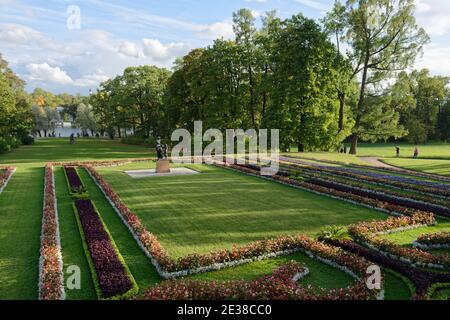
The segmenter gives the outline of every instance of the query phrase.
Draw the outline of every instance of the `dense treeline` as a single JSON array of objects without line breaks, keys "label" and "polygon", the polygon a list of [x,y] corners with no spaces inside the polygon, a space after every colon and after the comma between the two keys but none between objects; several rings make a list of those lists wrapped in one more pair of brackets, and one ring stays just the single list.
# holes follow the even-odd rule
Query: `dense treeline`
[{"label": "dense treeline", "polygon": [[9,67],[7,62],[0,55],[0,154],[7,152],[14,148],[16,148],[23,143],[31,143],[28,139],[28,131],[32,124],[32,119],[28,100],[28,96],[24,90],[25,82],[18,77]]},{"label": "dense treeline", "polygon": [[[153,67],[128,68],[123,75],[104,83],[91,101],[97,114],[101,115],[103,129],[120,133],[130,129],[133,135],[144,139],[158,135],[167,137],[176,127],[192,130],[194,121],[202,120],[205,128],[217,128],[223,130],[227,128],[280,128],[281,145],[285,150],[294,145],[300,150],[336,150],[346,138],[352,142],[351,152],[356,154],[359,138],[368,141],[381,141],[393,138],[398,139],[406,136],[412,141],[417,133],[411,129],[414,121],[422,121],[407,115],[414,110],[432,108],[426,104],[407,101],[412,97],[404,92],[395,92],[400,85],[385,86],[398,76],[399,82],[403,75],[398,73],[411,66],[429,39],[424,30],[417,25],[414,16],[414,0],[348,0],[345,6],[337,2],[333,10],[319,23],[300,14],[284,20],[277,17],[275,12],[269,12],[263,17],[259,28],[250,10],[243,9],[233,14],[235,40],[217,39],[211,46],[194,50],[176,61],[173,73]],[[446,122],[442,114],[433,119],[432,114],[419,113],[429,117],[426,139],[446,138],[441,130]]]},{"label": "dense treeline", "polygon": [[400,138],[416,144],[434,140],[448,140],[450,136],[450,107],[449,78],[430,75],[428,70],[405,72],[411,67],[429,39],[424,30],[417,25],[414,16],[414,0],[348,0],[345,5],[337,2],[332,10],[318,22],[299,14],[287,19],[279,19],[274,11],[266,13],[259,24],[248,9],[242,9],[233,14],[235,38],[231,40],[218,39],[206,48],[199,48],[176,60],[172,71],[152,66],[128,67],[121,75],[102,83],[97,92],[87,97],[65,95],[54,95],[39,88],[29,95],[24,94],[24,83],[2,62],[1,86],[2,112],[10,118],[2,117],[0,136],[4,140],[19,138],[29,132],[37,136],[51,136],[57,124],[63,121],[71,121],[81,128],[86,135],[97,135],[123,138],[128,142],[154,142],[156,135],[168,138],[174,129],[183,128],[193,131],[194,121],[203,120],[203,128],[234,129],[280,128],[280,142],[283,150],[297,145],[299,150],[337,150],[345,140],[351,143],[351,152],[356,153],[359,140],[374,142]]}]

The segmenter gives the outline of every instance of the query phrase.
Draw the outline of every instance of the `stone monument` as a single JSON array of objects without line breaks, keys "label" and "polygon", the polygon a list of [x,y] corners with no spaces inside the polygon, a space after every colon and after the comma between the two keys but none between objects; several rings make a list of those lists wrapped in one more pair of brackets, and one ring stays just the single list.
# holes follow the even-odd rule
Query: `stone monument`
[{"label": "stone monument", "polygon": [[164,144],[161,143],[161,138],[159,137],[158,136],[156,148],[157,154],[156,172],[157,174],[162,173],[169,173],[171,172],[170,167],[170,161],[168,158],[168,145]]}]

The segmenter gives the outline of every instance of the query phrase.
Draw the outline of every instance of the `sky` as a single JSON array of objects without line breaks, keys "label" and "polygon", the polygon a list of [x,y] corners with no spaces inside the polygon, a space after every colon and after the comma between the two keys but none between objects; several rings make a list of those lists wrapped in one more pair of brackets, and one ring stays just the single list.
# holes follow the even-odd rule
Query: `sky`
[{"label": "sky", "polygon": [[[87,94],[90,89],[95,90],[101,82],[120,74],[126,67],[151,64],[170,69],[175,58],[187,54],[191,49],[208,46],[218,37],[233,38],[232,13],[241,8],[250,8],[258,19],[266,11],[276,9],[280,18],[286,18],[299,13],[314,19],[321,18],[332,5],[335,0],[164,0],[105,1],[93,0],[0,0],[0,52],[17,74],[27,82],[27,90],[31,91],[38,87],[56,93]],[[435,75],[450,75],[450,1],[442,0],[416,0],[417,5],[416,16],[418,23],[426,29],[433,41],[425,48],[424,56],[417,61],[415,68],[428,68]]]}]

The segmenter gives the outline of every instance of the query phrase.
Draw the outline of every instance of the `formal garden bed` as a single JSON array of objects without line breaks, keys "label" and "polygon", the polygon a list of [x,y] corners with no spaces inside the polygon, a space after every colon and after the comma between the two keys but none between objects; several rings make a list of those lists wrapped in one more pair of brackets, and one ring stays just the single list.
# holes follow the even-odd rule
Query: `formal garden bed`
[{"label": "formal garden bed", "polygon": [[140,220],[124,203],[119,196],[93,166],[84,166],[97,183],[116,210],[142,248],[147,254],[157,269],[161,277],[168,279],[200,272],[205,272],[220,269],[254,261],[292,253],[298,250],[305,250],[303,244],[299,242],[299,238],[290,236],[258,241],[242,246],[235,246],[230,250],[225,250],[213,251],[206,254],[191,254],[177,259],[172,257],[164,248],[155,235],[145,228],[144,224]]},{"label": "formal garden bed", "polygon": [[450,248],[450,232],[438,232],[440,233],[435,233],[423,234],[412,244],[416,247],[424,250],[445,249],[446,249]]},{"label": "formal garden bed", "polygon": [[[308,298],[315,299],[321,297],[325,299],[363,299],[376,298],[377,294],[367,290],[362,283],[365,275],[361,260],[354,256],[347,254],[339,249],[328,246],[306,237],[284,237],[254,242],[244,246],[237,246],[230,250],[222,250],[205,254],[194,254],[177,259],[171,258],[163,248],[156,238],[145,229],[134,214],[123,204],[118,196],[91,165],[83,165],[116,209],[121,208],[118,212],[148,255],[153,261],[163,278],[172,278],[200,272],[220,269],[254,261],[293,253],[301,250],[311,257],[331,266],[338,268],[354,277],[359,282],[349,288],[327,292],[315,293],[310,289],[296,289],[292,299]],[[102,226],[106,228],[95,208],[89,200],[76,200],[75,205],[76,210],[80,215],[80,210],[90,212],[91,218],[96,217],[97,226]],[[92,251],[87,244],[85,247],[87,256],[91,257],[90,264],[97,290],[103,294],[104,290],[98,290],[100,286],[98,279],[98,271],[95,266],[95,261],[92,257]],[[86,232],[83,227],[83,219],[77,216],[83,240],[87,243]],[[121,297],[129,297],[137,293],[137,288],[133,286],[125,295],[112,296],[116,298]],[[106,231],[113,246],[117,249],[110,234]],[[256,285],[258,279],[247,284],[251,286]],[[101,230],[95,230],[94,234],[102,234]],[[190,281],[196,286],[201,285],[195,281]],[[99,294],[99,299],[109,296]],[[132,277],[125,265],[126,273]],[[88,232],[93,231],[91,226]],[[110,163],[100,163],[104,165]]]},{"label": "formal garden bed", "polygon": [[[399,278],[405,277],[404,284],[411,280],[418,298],[434,297],[445,292],[446,276],[432,273],[419,268],[448,269],[448,262],[443,255],[438,255],[414,248],[407,248],[378,239],[383,233],[400,232],[436,223],[433,214],[408,207],[409,203],[392,204],[370,197],[366,194],[356,194],[347,190],[337,190],[334,185],[325,186],[302,179],[283,169],[280,174],[267,179],[315,193],[336,199],[371,208],[396,216],[385,221],[363,222],[372,219],[382,219],[384,215],[379,213],[369,218],[360,217],[360,221],[350,223],[350,233],[362,246],[355,242],[326,244],[299,233],[282,233],[278,236],[234,245],[232,248],[194,252],[186,255],[175,255],[158,239],[159,231],[155,231],[146,219],[142,220],[142,213],[136,214],[115,190],[118,184],[111,185],[103,175],[109,172],[117,172],[117,181],[127,179],[123,173],[124,168],[140,168],[145,160],[121,160],[117,161],[98,161],[59,163],[59,169],[69,191],[76,181],[92,192],[92,184],[97,185],[105,197],[129,233],[129,237],[136,242],[160,277],[168,280],[144,290],[148,285],[140,286],[134,278],[135,269],[130,270],[100,214],[90,200],[72,200],[84,204],[74,208],[97,298],[102,299],[119,299],[132,298],[148,300],[163,299],[194,298],[213,299],[218,297],[240,299],[273,299],[312,300],[323,299],[327,300],[342,299],[355,300],[383,298],[384,291],[375,292],[368,290],[365,284],[367,267],[380,259],[380,266],[396,271]],[[47,164],[45,171],[45,201],[42,236],[39,295],[41,299],[55,300],[67,298],[63,283],[61,247],[59,238],[58,217],[52,164]],[[207,277],[208,281],[185,276],[201,273],[205,274],[224,269],[232,271],[239,265],[251,265],[256,262],[299,253],[337,269],[353,278],[354,282],[338,289],[322,289],[303,285],[301,280],[308,277],[308,268],[302,264],[292,263],[281,265],[270,274],[251,279],[222,281]],[[230,179],[247,179],[250,186],[256,183],[270,183],[261,179],[247,178],[242,173],[259,177],[259,168],[254,166],[225,166],[240,173],[230,173]],[[112,277],[123,281],[109,281],[108,270],[102,270],[96,261],[105,260],[118,262],[113,264],[123,277]],[[101,235],[107,237],[101,247],[89,247],[89,235],[94,235],[96,240]],[[203,180],[216,170],[231,172],[220,168],[205,166],[199,170],[207,173],[195,178]],[[118,187],[121,194],[130,190],[138,190],[139,186],[129,189]],[[278,284],[279,290],[270,290],[269,283]],[[89,212],[87,220],[81,218],[80,212]],[[180,183],[180,178],[166,182],[167,184]],[[281,186],[285,192],[297,192]],[[190,183],[189,188],[197,188],[196,184]],[[158,179],[151,183],[162,184]],[[423,287],[419,282],[425,278]],[[240,279],[237,274],[231,279]],[[110,173],[105,175],[111,180]]]},{"label": "formal garden bed", "polygon": [[77,167],[75,166],[71,166],[65,165],[64,167],[64,171],[70,195],[75,199],[88,199],[89,197],[89,193],[88,193],[85,185],[84,184],[77,171]]},{"label": "formal garden bed", "polygon": [[304,164],[299,163],[295,164],[291,164],[290,168],[294,170],[310,172],[311,173],[321,173],[333,176],[350,178],[357,181],[374,183],[379,185],[414,191],[435,196],[448,197],[450,194],[450,184],[441,182],[420,179],[416,179],[412,177],[406,177],[401,175],[391,174],[345,167],[315,166],[306,163]]},{"label": "formal garden bed", "polygon": [[139,290],[138,286],[135,280],[117,247],[112,237],[95,206],[91,200],[77,200],[74,204],[74,210],[86,255],[89,264],[94,285],[99,299],[125,299],[130,298],[137,294]]}]

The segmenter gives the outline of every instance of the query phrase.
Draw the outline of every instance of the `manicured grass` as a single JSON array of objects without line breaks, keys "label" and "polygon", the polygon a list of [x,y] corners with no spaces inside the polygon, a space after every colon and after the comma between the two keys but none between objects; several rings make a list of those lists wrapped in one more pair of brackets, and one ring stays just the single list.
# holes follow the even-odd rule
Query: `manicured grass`
[{"label": "manicured grass", "polygon": [[390,240],[400,245],[411,246],[413,241],[414,241],[421,235],[430,233],[443,232],[450,232],[450,221],[438,218],[438,223],[436,226],[424,227],[420,228],[392,234],[386,235],[381,236],[382,238]]},{"label": "manicured grass", "polygon": [[44,169],[40,167],[20,167],[16,172],[6,188],[0,196],[0,299],[37,299],[38,293],[38,268],[40,235],[42,214]]},{"label": "manicured grass", "polygon": [[[319,262],[302,253],[297,253],[292,255],[266,260],[260,261],[245,265],[213,272],[194,275],[189,278],[209,281],[213,280],[220,281],[234,280],[239,279],[250,280],[255,279],[272,272],[277,268],[290,261],[296,261],[300,262],[310,270],[310,274],[298,282],[303,286],[310,286],[328,289],[342,288],[346,287],[352,283],[354,279],[345,273],[335,268]],[[383,275],[386,300],[407,300],[411,298],[411,291],[406,282],[401,278],[391,272],[383,271]]]},{"label": "manicured grass", "polygon": [[116,141],[106,140],[78,139],[74,145],[70,145],[67,139],[52,138],[54,139],[47,139],[37,140],[36,144],[32,146],[24,146],[8,154],[0,156],[0,165],[5,163],[14,165],[31,163],[43,163],[48,162],[94,160],[105,160],[118,159],[155,157],[154,150],[139,146],[124,145]]},{"label": "manicured grass", "polygon": [[179,257],[195,252],[200,253],[231,247],[236,244],[246,244],[253,241],[284,235],[306,234],[313,235],[319,232],[324,226],[338,224],[348,224],[360,221],[386,218],[386,214],[296,189],[269,181],[220,168],[209,166],[194,166],[203,173],[201,175],[155,178],[133,179],[122,171],[132,169],[140,169],[154,165],[142,163],[111,168],[99,168],[99,171],[112,186],[122,199],[139,217],[147,228],[157,236],[170,254]]},{"label": "manicured grass", "polygon": [[[360,143],[358,147],[358,156],[370,156],[384,158],[393,158],[396,156],[396,152],[395,147],[398,146],[401,148],[401,158],[407,158],[411,159],[413,156],[415,145],[411,144],[399,143],[379,143],[375,144],[367,143]],[[429,143],[424,145],[419,145],[420,158],[425,159],[445,159],[450,160],[450,143]]]},{"label": "manicured grass", "polygon": [[383,275],[385,295],[385,300],[410,300],[413,294],[414,288],[413,284],[409,280],[402,277],[392,272],[393,271],[383,270]]},{"label": "manicured grass", "polygon": [[302,253],[297,253],[292,255],[274,258],[274,259],[260,261],[253,263],[223,270],[191,276],[191,278],[199,280],[218,280],[222,281],[239,279],[248,280],[256,279],[272,272],[278,267],[291,261],[296,261],[301,263],[310,270],[310,274],[299,282],[305,286],[310,285],[327,289],[340,288],[346,287],[352,283],[354,279],[345,273],[337,269],[313,259]]},{"label": "manicured grass", "polygon": [[450,300],[450,289],[443,289],[441,290],[437,290],[433,296],[433,299],[438,300],[443,300],[445,301]]},{"label": "manicured grass", "polygon": [[445,175],[450,176],[450,160],[435,160],[413,159],[383,159],[384,162],[391,165],[411,170],[418,171],[435,174]]},{"label": "manicured grass", "polygon": [[[0,197],[0,299],[38,299],[38,272],[44,177],[44,164],[49,161],[71,161],[151,157],[155,154],[150,150],[143,147],[122,145],[116,141],[102,140],[77,140],[76,145],[70,145],[66,139],[43,139],[37,141],[34,146],[24,146],[10,153],[0,156],[0,166],[12,165],[17,167],[17,171]],[[67,238],[67,232],[79,232],[68,225],[61,225],[62,232],[66,233],[66,240],[64,246],[74,246],[73,242],[76,242],[76,237]],[[76,261],[79,253],[75,251],[68,256],[67,266],[72,260]],[[76,298],[82,298],[90,296],[83,292],[72,294]],[[66,182],[57,184],[57,188],[66,188]],[[61,205],[64,207],[64,199]],[[63,218],[72,219],[64,216]]]}]

